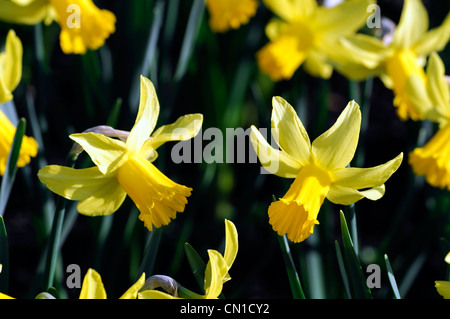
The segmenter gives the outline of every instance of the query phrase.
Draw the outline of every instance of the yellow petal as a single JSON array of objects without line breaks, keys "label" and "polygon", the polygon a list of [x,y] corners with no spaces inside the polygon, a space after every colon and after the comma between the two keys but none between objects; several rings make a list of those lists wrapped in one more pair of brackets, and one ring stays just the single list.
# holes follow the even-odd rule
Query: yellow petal
[{"label": "yellow petal", "polygon": [[4,294],[0,292],[0,299],[16,299],[8,295]]},{"label": "yellow petal", "polygon": [[367,198],[371,200],[377,200],[383,197],[385,192],[385,184],[379,186],[368,189],[369,190],[359,191],[353,188],[346,187],[338,185],[333,185],[331,186],[327,195],[327,199],[336,204],[343,205],[350,205],[358,201],[363,198]]},{"label": "yellow petal", "polygon": [[183,212],[188,198],[191,194],[192,189],[174,182],[158,170],[154,165],[144,158],[139,156],[132,156],[118,169],[117,176],[118,182],[134,202],[140,211],[139,219],[141,219],[150,231],[154,226],[158,228],[162,226],[170,223],[171,219],[175,218],[177,212]]},{"label": "yellow petal", "polygon": [[223,278],[220,266],[221,260],[223,260],[222,255],[218,252],[214,250],[208,250],[209,261],[208,263],[209,267],[206,267],[205,272],[205,277],[204,282],[205,292],[204,299],[215,299],[219,296],[222,291],[223,287],[223,282],[222,278]]},{"label": "yellow petal", "polygon": [[145,282],[145,273],[142,273],[141,277],[139,278],[137,282],[130,287],[120,298],[121,299],[137,299],[139,290],[141,289]]},{"label": "yellow petal", "polygon": [[338,185],[358,189],[370,188],[384,184],[398,168],[402,162],[403,156],[401,152],[398,156],[384,164],[375,167],[367,168],[355,168],[353,167],[340,169],[332,172],[333,185]]},{"label": "yellow petal", "polygon": [[320,166],[329,170],[333,170],[339,168],[343,168],[347,166],[353,158],[357,145],[359,136],[361,120],[361,114],[358,103],[350,101],[333,126],[328,130],[312,142],[312,150],[316,161]]},{"label": "yellow petal", "polygon": [[333,70],[333,66],[329,62],[329,60],[326,55],[317,50],[313,50],[309,52],[309,53],[303,65],[304,69],[311,75],[315,77],[319,77],[324,79],[328,79],[331,77]]},{"label": "yellow petal", "polygon": [[304,165],[310,161],[311,147],[309,137],[302,123],[294,109],[287,101],[280,97],[275,97],[272,99],[273,111],[272,109],[271,126],[272,134],[280,148],[298,161],[302,165]]},{"label": "yellow petal", "polygon": [[444,49],[448,42],[450,37],[450,12],[444,21],[440,26],[430,30],[426,33],[413,45],[413,49],[415,53],[419,56],[425,56],[429,54],[433,51],[440,51]]},{"label": "yellow petal", "polygon": [[405,0],[399,23],[394,34],[393,45],[397,47],[405,49],[410,48],[425,34],[428,29],[429,23],[428,14],[421,0]]},{"label": "yellow petal", "polygon": [[232,265],[237,255],[238,249],[238,234],[235,226],[231,221],[227,220],[225,220],[226,239],[225,246],[224,258],[229,270]]},{"label": "yellow petal", "polygon": [[281,177],[290,178],[295,178],[301,168],[301,164],[288,154],[285,152],[275,149],[267,143],[265,139],[256,127],[252,126],[251,129],[250,139],[253,146],[262,166],[270,173]]},{"label": "yellow petal", "polygon": [[155,290],[144,290],[146,291],[139,292],[138,295],[138,299],[181,299],[176,297],[175,297],[172,295],[161,291]]},{"label": "yellow petal", "polygon": [[95,270],[90,268],[87,272],[84,278],[81,290],[79,299],[107,299],[106,292],[102,282],[101,277]]},{"label": "yellow petal", "polygon": [[121,166],[127,157],[127,149],[125,143],[119,140],[114,139],[98,133],[88,132],[90,133],[79,133],[70,135],[70,138],[82,146],[83,149],[88,153],[92,160],[102,173],[106,174],[115,170]]},{"label": "yellow petal", "polygon": [[446,263],[450,264],[450,252],[448,253],[447,254],[444,260],[445,260]]},{"label": "yellow petal", "polygon": [[12,91],[17,87],[21,79],[22,73],[22,60],[23,50],[22,43],[13,30],[9,30],[6,41],[5,54],[4,66],[0,68],[0,70],[4,69],[3,70],[2,74],[0,74],[2,80],[7,88]]},{"label": "yellow petal", "polygon": [[150,154],[160,146],[165,143],[171,141],[182,141],[190,139],[196,136],[200,130],[202,126],[203,120],[203,114],[189,114],[179,117],[173,124],[165,125],[160,127],[152,134],[151,138],[146,141],[141,151],[141,155],[145,157]]},{"label": "yellow petal", "polygon": [[61,28],[60,39],[60,45],[63,52],[67,54],[84,54],[89,49],[95,50],[101,47],[109,36],[115,32],[115,27],[116,17],[111,11],[98,9],[92,0],[48,0],[57,13],[59,23]]},{"label": "yellow petal", "polygon": [[50,8],[49,1],[47,0],[35,0],[27,4],[25,3],[19,4],[18,1],[1,1],[0,20],[12,23],[17,23],[31,25],[36,24],[44,20],[48,16]]},{"label": "yellow petal", "polygon": [[430,56],[428,63],[427,70],[427,92],[430,98],[433,103],[445,117],[450,118],[450,99],[449,86],[445,78],[445,67],[441,59],[437,53],[433,52]]},{"label": "yellow petal", "polygon": [[349,1],[343,2],[331,8],[323,7],[318,8],[315,16],[316,24],[320,26],[321,31],[334,33],[340,36],[353,33],[357,31],[364,26],[370,13],[367,9],[369,5],[374,3],[374,1],[368,0],[360,0],[358,1]]},{"label": "yellow petal", "polygon": [[140,76],[140,103],[137,117],[134,125],[127,140],[127,145],[129,149],[137,153],[139,153],[145,141],[149,138],[155,127],[159,116],[160,107],[157,95],[153,83],[147,78]]},{"label": "yellow petal", "polygon": [[267,24],[265,28],[265,32],[269,40],[273,41],[289,27],[289,24],[277,18],[272,18]]},{"label": "yellow petal", "polygon": [[450,282],[448,281],[435,281],[435,286],[437,290],[438,293],[445,299],[450,299]]},{"label": "yellow petal", "polygon": [[421,76],[415,74],[411,74],[406,81],[405,90],[407,93],[412,106],[415,108],[416,112],[420,114],[425,118],[432,121],[439,122],[442,120],[446,120],[444,114],[440,113],[437,107],[434,106],[427,92],[426,86]]},{"label": "yellow petal", "polygon": [[315,11],[317,7],[317,4],[315,0],[263,0],[264,4],[273,12],[284,20],[289,21],[295,20],[302,17],[306,17],[312,15]]}]

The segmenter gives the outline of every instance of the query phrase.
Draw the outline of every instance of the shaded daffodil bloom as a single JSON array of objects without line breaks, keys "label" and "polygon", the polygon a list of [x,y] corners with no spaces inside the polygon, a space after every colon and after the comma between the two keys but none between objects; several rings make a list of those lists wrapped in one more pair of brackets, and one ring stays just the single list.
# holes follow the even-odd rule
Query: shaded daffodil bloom
[{"label": "shaded daffodil bloom", "polygon": [[[107,294],[104,287],[100,274],[93,269],[89,268],[83,280],[81,289],[79,299],[107,299]],[[145,283],[145,273],[143,273],[136,283],[131,286],[119,299],[137,299],[138,292]]]},{"label": "shaded daffodil bloom", "polygon": [[63,52],[67,54],[84,54],[88,49],[95,50],[103,46],[105,41],[115,30],[116,17],[111,11],[103,9],[99,9],[92,0],[0,0],[0,20],[13,23],[28,24],[36,24],[42,21],[49,25],[52,21],[57,21],[61,28],[60,37],[60,45]]},{"label": "shaded daffodil bloom", "polygon": [[445,78],[445,68],[443,63],[438,54],[434,52],[430,56],[426,72],[426,84],[416,76],[411,76],[407,82],[407,91],[414,106],[426,119],[435,122],[439,124],[439,128],[435,135],[422,147],[415,148],[409,155],[409,162],[415,174],[425,176],[426,181],[431,185],[435,187],[450,189],[450,101],[449,86]]},{"label": "shaded daffodil bloom", "polygon": [[204,284],[205,294],[201,295],[193,292],[181,286],[172,279],[170,285],[157,285],[163,288],[177,286],[178,289],[171,288],[169,293],[154,289],[145,290],[145,285],[138,294],[138,298],[143,299],[176,299],[180,298],[199,299],[214,299],[218,298],[222,291],[224,283],[231,279],[229,271],[236,258],[238,250],[238,234],[235,226],[230,220],[225,220],[225,231],[226,235],[225,246],[225,250],[223,255],[217,251],[212,249],[208,250],[209,260],[205,270]]},{"label": "shaded daffodil bloom", "polygon": [[[450,281],[435,281],[435,286],[438,293],[445,299],[450,299]],[[450,252],[446,255],[445,259],[445,263],[450,264]]]},{"label": "shaded daffodil bloom", "polygon": [[341,36],[353,34],[363,26],[368,16],[367,6],[375,2],[367,0],[346,1],[334,7],[320,7],[315,0],[264,0],[263,2],[279,18],[273,18],[267,25],[265,31],[270,42],[257,52],[257,61],[260,69],[274,81],[287,80],[291,78],[296,70],[303,64],[306,71],[312,75],[327,79],[331,76],[333,69],[330,60],[338,58],[336,47]]},{"label": "shaded daffodil bloom", "polygon": [[115,212],[122,204],[127,194],[133,200],[140,212],[139,218],[149,230],[166,225],[175,217],[177,212],[183,212],[192,189],[174,182],[157,169],[152,163],[157,157],[157,148],[166,142],[192,139],[199,132],[203,119],[202,114],[191,114],[180,117],[173,124],[162,126],[153,132],[159,113],[159,102],[153,85],[149,79],[141,76],[141,88],[140,103],[136,122],[124,141],[94,132],[90,132],[70,135],[70,138],[80,145],[89,155],[96,166],[90,168],[78,169],[55,165],[46,166],[38,172],[39,179],[52,191],[67,199],[79,201],[77,208],[81,214],[92,216],[107,215]]},{"label": "shaded daffodil bloom", "polygon": [[421,81],[426,82],[423,67],[426,57],[433,51],[441,51],[447,43],[450,36],[450,13],[441,25],[429,31],[429,20],[427,11],[420,0],[405,0],[399,23],[389,41],[385,41],[367,35],[359,34],[347,36],[340,40],[348,62],[336,66],[337,70],[349,78],[356,80],[362,80],[370,76],[379,76],[386,87],[393,90],[394,96],[393,103],[401,120],[423,120],[423,115],[413,107],[406,91],[406,83],[409,76],[416,75]]},{"label": "shaded daffodil bloom", "polygon": [[347,167],[353,158],[358,142],[361,120],[361,112],[358,104],[353,101],[349,102],[332,127],[317,138],[311,143],[308,135],[302,123],[292,106],[281,97],[274,97],[271,125],[271,132],[280,150],[271,147],[255,126],[251,127],[251,141],[261,163],[268,172],[284,178],[294,178],[293,182],[285,195],[277,201],[273,202],[268,209],[269,221],[275,231],[281,236],[286,234],[289,239],[294,242],[301,242],[313,233],[314,227],[318,222],[317,217],[321,206],[325,198],[336,204],[345,205],[353,204],[363,198],[374,200],[380,199],[385,193],[385,183],[401,164],[403,157],[402,153],[385,164],[369,168],[359,168]]},{"label": "shaded daffodil bloom", "polygon": [[14,30],[10,30],[7,35],[6,39],[5,50],[0,53],[0,104],[4,103],[13,99],[13,90],[19,85],[22,75],[22,61],[23,49],[21,41],[16,35]]},{"label": "shaded daffodil bloom", "polygon": [[[16,132],[16,128],[4,113],[0,109],[0,175],[4,176],[3,175],[5,171],[8,158],[12,145],[15,133]],[[34,138],[27,136],[23,136],[21,147],[19,153],[19,157],[17,161],[17,167],[23,167],[30,163],[31,158],[36,156],[38,152],[38,144]]]},{"label": "shaded daffodil bloom", "polygon": [[206,6],[210,15],[209,24],[212,30],[216,32],[225,32],[231,29],[238,29],[240,26],[249,22],[250,18],[254,16],[258,7],[258,0],[206,0]]}]

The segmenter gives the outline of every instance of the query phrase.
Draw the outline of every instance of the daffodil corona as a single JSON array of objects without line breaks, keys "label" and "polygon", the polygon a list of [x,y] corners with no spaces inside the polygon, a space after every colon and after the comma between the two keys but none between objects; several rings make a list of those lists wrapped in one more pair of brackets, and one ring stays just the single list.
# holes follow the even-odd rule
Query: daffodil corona
[{"label": "daffodil corona", "polygon": [[167,141],[173,141],[186,140],[194,137],[201,128],[203,118],[202,114],[193,114],[182,116],[172,124],[161,127],[153,132],[159,113],[159,102],[153,85],[150,80],[141,76],[141,96],[138,114],[135,124],[125,139],[125,142],[96,132],[89,132],[78,134],[73,134],[69,136],[86,151],[97,166],[84,169],[76,169],[54,165],[47,166],[41,169],[38,174],[41,181],[52,191],[68,199],[80,201],[77,206],[80,213],[91,216],[112,214],[119,208],[128,194],[140,211],[139,217],[149,230],[166,225],[175,218],[177,212],[183,212],[192,189],[174,182],[157,169],[151,162],[157,158],[156,149]]},{"label": "daffodil corona", "polygon": [[294,178],[294,181],[285,195],[277,201],[273,202],[268,209],[269,221],[275,231],[280,235],[287,235],[292,242],[301,242],[313,233],[314,226],[319,223],[317,218],[321,206],[325,198],[336,204],[349,205],[363,198],[377,200],[383,196],[385,191],[384,184],[400,165],[403,157],[402,153],[385,164],[370,168],[357,168],[347,167],[354,155],[358,141],[361,119],[361,115],[358,104],[350,101],[333,126],[311,143],[306,131],[292,106],[281,97],[273,97],[272,124],[272,134],[281,150],[274,149],[270,146],[255,126],[251,127],[251,141],[261,163],[270,173],[286,178]]},{"label": "daffodil corona", "polygon": [[390,41],[385,41],[363,34],[350,35],[340,39],[342,46],[341,50],[345,53],[345,59],[339,60],[336,69],[350,79],[361,80],[371,76],[379,76],[387,88],[392,89],[394,93],[394,99],[393,103],[400,119],[424,120],[423,115],[416,110],[412,104],[406,89],[406,83],[409,77],[413,75],[420,81],[425,82],[425,75],[422,68],[425,58],[433,51],[438,51],[443,49],[447,43],[450,36],[450,13],[440,27],[428,31],[429,21],[427,12],[420,0],[405,0],[399,23],[393,34],[389,36]]},{"label": "daffodil corona", "polygon": [[331,76],[333,68],[330,61],[340,58],[336,49],[339,37],[352,34],[364,25],[368,15],[367,8],[374,1],[366,0],[347,1],[331,8],[319,7],[316,0],[263,0],[267,7],[278,16],[270,21],[266,27],[266,33],[270,42],[257,53],[257,58],[260,69],[275,81],[286,80],[291,78],[296,70],[303,64],[306,70],[312,75],[327,79]]},{"label": "daffodil corona", "polygon": [[247,24],[251,17],[255,15],[258,5],[258,1],[254,0],[206,0],[206,6],[210,15],[209,23],[212,30],[216,32],[224,32],[230,29],[238,29],[243,24]]},{"label": "daffodil corona", "polygon": [[0,2],[0,19],[9,22],[25,24],[36,24],[42,21],[49,25],[52,21],[57,21],[61,28],[60,37],[60,45],[63,52],[67,54],[83,54],[89,49],[95,50],[103,46],[105,41],[115,30],[116,17],[111,11],[97,8],[92,0],[29,0],[25,1],[17,0],[4,0]]}]

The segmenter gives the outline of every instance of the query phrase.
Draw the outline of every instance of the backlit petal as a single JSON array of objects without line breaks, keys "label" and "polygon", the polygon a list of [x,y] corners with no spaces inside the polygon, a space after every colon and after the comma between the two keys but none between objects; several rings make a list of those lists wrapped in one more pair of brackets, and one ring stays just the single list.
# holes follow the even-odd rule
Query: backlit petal
[{"label": "backlit petal", "polygon": [[107,299],[106,292],[103,285],[101,277],[95,270],[90,268],[87,272],[84,278],[81,290],[79,299]]},{"label": "backlit petal", "polygon": [[[8,33],[6,41],[4,66],[3,67],[3,74],[0,74],[2,80],[7,88],[12,91],[17,87],[21,79],[22,75],[22,61],[23,49],[21,41],[16,35],[14,31],[10,30]],[[2,69],[0,66],[0,70]]]},{"label": "backlit petal", "polygon": [[281,149],[297,160],[302,165],[304,165],[310,161],[311,147],[309,137],[302,123],[293,107],[285,100],[280,97],[274,97],[272,100],[273,107],[271,121],[272,134]]},{"label": "backlit petal", "polygon": [[332,172],[333,185],[338,185],[358,189],[370,188],[384,184],[398,168],[402,162],[403,156],[401,152],[398,156],[384,164],[375,167],[367,168],[355,168],[353,167],[340,169]]},{"label": "backlit petal", "polygon": [[445,299],[450,299],[450,281],[435,281],[435,286],[437,290],[438,293]]},{"label": "backlit petal", "polygon": [[394,34],[393,45],[404,49],[411,48],[420,38],[428,29],[429,23],[428,14],[421,0],[405,0],[399,23]]},{"label": "backlit petal", "polygon": [[204,299],[215,299],[219,296],[222,291],[223,287],[223,282],[222,278],[223,278],[220,266],[220,262],[223,258],[220,253],[214,250],[208,250],[209,262],[208,261],[209,266],[205,271],[205,277],[204,282],[205,292]]},{"label": "backlit petal", "polygon": [[448,13],[443,23],[438,27],[432,29],[427,32],[414,44],[413,49],[415,53],[419,56],[424,56],[429,54],[433,51],[440,51],[444,49],[448,42],[450,37],[450,13]]},{"label": "backlit petal", "polygon": [[141,289],[145,282],[145,273],[142,273],[141,277],[139,278],[137,282],[126,291],[120,298],[121,299],[137,299],[138,293],[140,289]]},{"label": "backlit petal", "polygon": [[134,125],[127,140],[127,145],[129,149],[137,153],[139,153],[145,141],[149,138],[155,127],[157,122],[160,110],[160,107],[158,99],[153,83],[148,79],[142,76],[140,78],[140,103],[137,117]]},{"label": "backlit petal", "polygon": [[263,0],[264,4],[273,12],[281,18],[287,21],[291,21],[299,18],[308,16],[314,13],[317,7],[316,0]]},{"label": "backlit petal", "polygon": [[229,269],[231,267],[237,255],[238,249],[238,234],[235,226],[231,221],[227,220],[225,220],[226,239],[225,246],[224,258],[226,263]]},{"label": "backlit petal", "polygon": [[47,18],[51,7],[48,0],[35,0],[30,3],[26,5],[25,4],[21,5],[16,1],[1,1],[0,20],[7,22],[13,23],[17,23],[29,25],[33,25],[39,23]]},{"label": "backlit petal", "polygon": [[343,168],[347,166],[353,158],[357,145],[359,136],[361,121],[361,114],[358,103],[350,101],[333,126],[328,130],[312,142],[312,150],[316,161],[320,166],[329,170],[333,170],[339,168]]},{"label": "backlit petal", "polygon": [[127,149],[125,143],[119,140],[114,139],[98,133],[88,132],[90,133],[79,133],[70,135],[70,138],[82,146],[84,150],[88,153],[92,160],[97,166],[101,172],[105,174],[113,171],[120,167],[127,158]]},{"label": "backlit petal", "polygon": [[275,149],[267,143],[266,139],[261,134],[256,127],[252,126],[251,129],[250,139],[261,164],[269,173],[274,174],[281,177],[291,178],[295,178],[302,166],[298,161],[285,152]]},{"label": "backlit petal", "polygon": [[440,113],[445,115],[445,117],[450,118],[450,97],[449,86],[445,79],[445,67],[442,60],[436,52],[432,52],[430,56],[428,63],[427,70],[427,92],[434,106],[439,109]]},{"label": "backlit petal", "polygon": [[359,191],[353,188],[336,185],[332,185],[327,195],[327,199],[336,204],[343,205],[350,205],[358,201],[363,198],[367,198],[371,200],[377,200],[384,196],[385,190],[385,184],[379,186],[368,189],[369,190]]}]

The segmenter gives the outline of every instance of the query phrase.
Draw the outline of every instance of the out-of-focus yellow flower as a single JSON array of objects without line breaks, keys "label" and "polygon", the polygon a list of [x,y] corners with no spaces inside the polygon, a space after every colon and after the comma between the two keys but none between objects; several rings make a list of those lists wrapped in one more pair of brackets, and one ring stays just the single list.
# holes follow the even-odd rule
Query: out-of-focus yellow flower
[{"label": "out-of-focus yellow flower", "polygon": [[[3,175],[5,170],[8,157],[10,152],[16,129],[16,128],[2,111],[0,111],[0,175],[4,176]],[[23,136],[22,142],[17,163],[17,167],[23,167],[29,163],[32,157],[36,157],[38,150],[38,144],[33,137]]]},{"label": "out-of-focus yellow flower", "polygon": [[347,1],[331,8],[319,7],[315,0],[263,0],[267,7],[280,18],[273,18],[266,27],[266,34],[270,42],[257,53],[257,59],[260,69],[271,77],[273,81],[278,81],[291,78],[296,70],[303,64],[305,68],[311,75],[327,79],[331,76],[333,68],[330,60],[340,59],[339,53],[336,48],[339,37],[352,34],[363,26],[368,16],[367,6],[374,1],[366,0]]},{"label": "out-of-focus yellow flower", "polygon": [[421,81],[425,82],[425,75],[422,68],[426,57],[433,51],[438,51],[443,49],[447,43],[450,36],[450,13],[446,18],[442,25],[434,29],[428,31],[429,21],[427,12],[420,0],[405,0],[399,23],[391,39],[390,43],[367,35],[357,34],[345,37],[341,40],[347,59],[346,63],[339,62],[336,68],[339,72],[352,79],[361,80],[369,76],[379,76],[387,88],[392,89],[395,95],[393,103],[397,109],[397,113],[400,119],[405,120],[409,118],[413,120],[422,120],[423,116],[412,106],[405,87],[407,79],[412,75],[416,75]]},{"label": "out-of-focus yellow flower", "polygon": [[[195,299],[214,299],[218,298],[223,289],[223,285],[226,281],[230,280],[229,271],[237,255],[238,249],[238,234],[235,226],[230,220],[225,220],[225,229],[226,235],[225,250],[223,255],[215,250],[208,250],[209,260],[205,270],[204,284],[205,294],[203,295],[197,294],[184,288],[183,289],[183,293],[186,298]],[[138,293],[139,299],[176,299],[179,297],[175,294],[166,293],[158,290],[150,289],[152,290],[144,290]]]},{"label": "out-of-focus yellow flower", "polygon": [[258,0],[206,0],[206,6],[210,15],[209,23],[212,30],[216,32],[224,32],[233,29],[238,29],[242,24],[247,24],[251,17],[255,16],[258,6]]},{"label": "out-of-focus yellow flower", "polygon": [[268,172],[284,178],[296,178],[284,197],[271,204],[268,210],[269,222],[279,235],[287,235],[292,242],[301,242],[313,233],[314,226],[319,223],[317,217],[321,206],[325,198],[336,204],[349,205],[363,198],[374,200],[380,199],[385,193],[385,183],[401,164],[403,157],[402,153],[385,164],[370,168],[359,168],[347,167],[354,155],[358,141],[361,121],[361,114],[358,104],[353,101],[349,102],[333,126],[311,143],[307,133],[302,123],[292,106],[281,97],[273,97],[273,105],[271,131],[274,138],[281,150],[272,148],[255,126],[251,126],[251,141],[262,165]]},{"label": "out-of-focus yellow flower", "polygon": [[[435,281],[435,286],[437,290],[438,293],[445,299],[450,299],[450,281]],[[450,252],[446,255],[445,260],[448,265],[449,263],[450,265]]]},{"label": "out-of-focus yellow flower", "polygon": [[450,190],[450,101],[449,86],[445,79],[445,68],[443,63],[438,54],[434,52],[430,56],[427,68],[426,80],[426,84],[416,76],[412,76],[408,79],[406,87],[412,103],[415,108],[427,119],[439,123],[440,128],[434,136],[422,147],[416,148],[409,155],[409,161],[415,174],[420,175],[424,175],[428,183],[435,187],[446,188]]},{"label": "out-of-focus yellow flower", "polygon": [[[107,295],[100,275],[95,270],[90,268],[87,272],[83,280],[80,294],[79,299],[107,299]],[[119,299],[136,299],[139,289],[144,285],[145,279],[145,273],[143,273],[136,283],[131,286]]]},{"label": "out-of-focus yellow flower", "polygon": [[35,24],[43,21],[47,24],[54,20],[58,22],[61,28],[60,39],[60,46],[64,53],[69,54],[83,54],[89,49],[95,50],[101,47],[109,36],[115,32],[115,27],[116,17],[111,11],[99,9],[92,0],[0,0],[0,19],[7,22],[27,24]]},{"label": "out-of-focus yellow flower", "polygon": [[0,104],[4,103],[13,99],[12,91],[17,87],[21,79],[22,73],[22,61],[23,49],[22,44],[19,38],[15,34],[14,30],[10,30],[7,35],[5,48],[4,52],[0,52]]},{"label": "out-of-focus yellow flower", "polygon": [[139,109],[136,121],[125,142],[104,135],[99,133],[91,132],[70,135],[71,139],[77,143],[86,151],[97,166],[84,169],[76,169],[55,165],[46,166],[39,171],[38,175],[41,181],[52,191],[68,199],[80,201],[77,206],[80,213],[91,216],[105,215],[113,213],[119,208],[128,194],[134,202],[140,211],[139,217],[148,229],[152,230],[153,226],[158,228],[169,223],[175,217],[177,212],[183,212],[192,189],[174,182],[157,169],[151,162],[155,160],[157,156],[156,149],[166,142],[192,139],[199,132],[203,119],[202,114],[191,114],[180,117],[172,124],[160,127],[153,133],[159,114],[159,102],[153,84],[147,78],[141,77],[141,92]]}]

